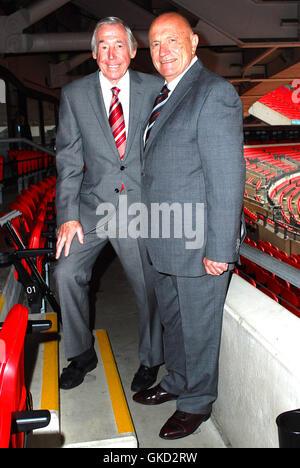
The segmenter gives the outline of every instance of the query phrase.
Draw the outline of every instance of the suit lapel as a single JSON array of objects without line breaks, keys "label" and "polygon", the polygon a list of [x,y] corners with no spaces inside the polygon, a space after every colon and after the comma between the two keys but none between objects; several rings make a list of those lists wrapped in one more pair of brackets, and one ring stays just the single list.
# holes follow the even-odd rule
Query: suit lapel
[{"label": "suit lapel", "polygon": [[163,107],[161,112],[158,117],[150,133],[145,150],[146,153],[150,147],[152,142],[171,116],[175,109],[179,107],[183,100],[185,96],[191,89],[195,81],[199,80],[199,76],[201,72],[202,68],[202,64],[199,59],[187,72],[183,78],[178,84],[172,93],[170,97],[166,103]]},{"label": "suit lapel", "polygon": [[[141,81],[137,74],[130,70],[130,79],[129,122],[127,126],[126,145],[125,153],[123,159],[124,160],[128,155],[138,127],[139,119],[143,103],[143,91],[141,88]],[[119,161],[120,159],[119,155],[107,116],[99,80],[99,73],[98,71],[91,76],[91,81],[88,96],[97,119],[107,140]]]},{"label": "suit lapel", "polygon": [[91,76],[91,80],[90,87],[88,91],[88,97],[97,119],[110,146],[111,146],[117,158],[119,159],[119,154],[112,133],[111,129],[106,112],[103,98],[99,78],[99,73],[98,71]]},{"label": "suit lapel", "polygon": [[129,122],[127,126],[126,145],[125,153],[123,160],[127,158],[134,139],[135,134],[139,125],[139,119],[143,103],[143,91],[141,88],[141,80],[135,72],[129,70],[130,76],[130,90],[129,113]]}]

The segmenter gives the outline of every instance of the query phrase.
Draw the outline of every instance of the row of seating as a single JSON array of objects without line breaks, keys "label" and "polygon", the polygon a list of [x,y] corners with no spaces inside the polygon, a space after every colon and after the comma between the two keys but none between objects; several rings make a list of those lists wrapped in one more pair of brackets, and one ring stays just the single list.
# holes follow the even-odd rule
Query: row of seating
[{"label": "row of seating", "polygon": [[[274,300],[282,305],[297,316],[300,317],[300,289],[295,287],[288,282],[284,280],[260,266],[245,257],[241,256],[241,266],[235,269],[235,272],[246,279],[251,284],[261,290]],[[295,268],[300,270],[300,254],[295,254],[289,256],[278,248],[267,241],[258,240],[257,242],[252,240],[248,236],[244,239],[246,243],[284,262],[289,264]]]},{"label": "row of seating", "polygon": [[279,205],[281,208],[282,216],[287,223],[291,223],[291,219],[295,220],[294,221],[295,225],[300,224],[300,202],[299,204],[300,196],[300,175],[295,175],[284,181],[277,184],[271,185],[269,192],[269,197],[272,201],[274,205]]},{"label": "row of seating", "polygon": [[[288,233],[293,233],[300,228],[300,143],[285,145],[275,145],[255,147],[248,146],[244,148],[244,155],[246,163],[246,169],[247,173],[245,189],[245,199],[250,202],[253,201],[255,205],[259,204],[264,210],[268,209],[269,213],[263,221],[270,225],[275,226],[277,222],[281,223]],[[259,207],[256,212],[246,214],[251,223],[256,223],[259,219]],[[273,214],[274,207],[276,207],[276,221],[274,221]],[[277,210],[280,206],[280,212]]]},{"label": "row of seating", "polygon": [[60,309],[50,288],[46,269],[47,263],[53,256],[55,244],[55,188],[56,178],[51,176],[23,190],[9,206],[10,211],[1,213],[0,220],[3,250],[0,254],[0,264],[4,266],[13,264],[15,268],[15,277],[24,287],[28,302],[28,308],[20,304],[14,305],[6,316],[4,323],[0,323],[0,448],[23,448],[26,444],[26,434],[34,429],[45,427],[49,425],[51,418],[51,413],[47,410],[33,410],[31,394],[26,389],[24,373],[24,345],[26,334],[50,330],[52,323],[48,320],[28,320],[29,309],[31,313],[43,312],[43,302],[48,299],[54,311],[59,315]]},{"label": "row of seating", "polygon": [[50,168],[55,168],[55,157],[41,150],[20,150],[17,149],[8,151],[8,160],[5,164],[9,167],[5,171],[4,180],[17,179],[18,189],[19,194],[23,188],[27,189],[30,182],[38,183],[36,181],[43,179]]},{"label": "row of seating", "polygon": [[8,252],[1,253],[0,260],[2,264],[10,263],[14,265],[16,279],[21,282],[27,295],[28,302],[32,313],[39,312],[46,306],[45,298],[47,299],[56,313],[60,314],[60,308],[49,286],[49,263],[54,259],[56,222],[55,209],[55,177],[51,176],[36,184],[32,184],[28,190],[23,190],[21,194],[17,196],[16,201],[9,205],[10,213],[2,213],[0,224],[4,233]]},{"label": "row of seating", "polygon": [[261,240],[255,241],[246,236],[244,242],[278,259],[298,269],[300,269],[300,254],[292,253],[290,257],[285,251],[281,250],[270,242]]},{"label": "row of seating", "polygon": [[[36,220],[44,221],[47,210],[47,203],[53,202],[55,195],[55,187],[56,179],[53,175],[35,184],[31,184],[27,189],[23,189],[20,194],[16,197],[15,201],[9,204],[10,210],[17,210],[21,212],[28,228],[28,231],[31,231]],[[50,216],[54,216],[53,212]]]},{"label": "row of seating", "polygon": [[51,321],[28,321],[28,309],[24,306],[20,304],[16,304],[10,310],[4,322],[0,324],[0,448],[23,448],[25,444],[25,435],[32,430],[48,426],[52,417],[48,410],[33,410],[31,394],[27,390],[25,383],[24,366],[24,343],[26,334],[32,332],[39,332],[47,330],[51,328]]},{"label": "row of seating", "polygon": [[271,168],[276,171],[280,170],[288,173],[289,172],[298,168],[298,164],[300,156],[300,145],[296,143],[293,145],[275,145],[255,147],[247,146],[244,151],[246,162],[253,167],[248,166],[251,170],[256,167],[266,169]]},{"label": "row of seating", "polygon": [[47,153],[40,150],[9,150],[8,153],[9,158],[12,163],[15,163],[18,175],[21,175],[34,172],[35,171],[48,168],[54,166],[55,162],[55,158]]},{"label": "row of seating", "polygon": [[[300,309],[299,296],[288,288],[288,286],[282,284],[280,278],[276,277],[274,278],[269,276],[267,272],[254,267],[255,264],[250,264],[242,257],[242,267],[238,268],[235,268],[234,272],[243,278],[253,286],[260,290],[276,302],[280,304],[295,315],[300,318]],[[249,271],[253,272],[250,275]]]},{"label": "row of seating", "polygon": [[297,88],[293,88],[291,84],[287,86],[282,86],[268,93],[259,99],[258,102],[272,109],[282,115],[292,120],[300,120],[300,106],[297,99],[295,99],[295,94],[293,93],[298,93]]}]

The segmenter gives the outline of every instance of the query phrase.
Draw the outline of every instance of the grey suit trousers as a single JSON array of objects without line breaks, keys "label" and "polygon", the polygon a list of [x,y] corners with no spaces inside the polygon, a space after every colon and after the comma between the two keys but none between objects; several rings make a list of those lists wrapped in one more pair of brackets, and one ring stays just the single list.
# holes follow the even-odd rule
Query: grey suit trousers
[{"label": "grey suit trousers", "polygon": [[156,272],[155,285],[164,332],[165,363],[168,374],[163,378],[161,385],[166,391],[178,395],[177,404],[177,410],[198,414],[207,414],[211,412],[212,406],[217,397],[218,373],[218,364],[223,311],[230,275],[228,271],[219,276],[207,275],[195,277],[185,277],[169,275]]},{"label": "grey suit trousers", "polygon": [[[153,271],[146,258],[144,248],[137,239],[127,238],[99,238],[95,229],[85,234],[83,245],[78,242],[77,236],[74,237],[71,247],[69,256],[65,257],[63,251],[56,265],[54,273],[61,306],[65,352],[67,359],[77,356],[92,346],[93,339],[90,327],[89,292],[89,287],[93,266],[100,253],[109,240],[118,256],[136,297],[139,316],[139,356],[141,364],[150,367],[161,364],[164,359],[162,353],[161,328],[153,282]],[[126,326],[123,331],[126,333]]]}]

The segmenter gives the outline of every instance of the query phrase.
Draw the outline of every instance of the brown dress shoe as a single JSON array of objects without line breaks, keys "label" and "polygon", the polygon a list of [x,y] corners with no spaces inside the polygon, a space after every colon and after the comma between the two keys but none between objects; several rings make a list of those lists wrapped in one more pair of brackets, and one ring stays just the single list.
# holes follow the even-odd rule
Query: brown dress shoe
[{"label": "brown dress shoe", "polygon": [[161,429],[159,436],[164,439],[171,440],[180,438],[185,437],[193,433],[201,424],[203,422],[209,419],[210,414],[195,414],[183,412],[177,410],[168,420],[165,424]]},{"label": "brown dress shoe", "polygon": [[158,384],[157,386],[138,392],[137,393],[133,395],[133,400],[139,403],[146,405],[157,405],[166,402],[170,400],[174,400],[178,398],[178,396],[167,392]]}]

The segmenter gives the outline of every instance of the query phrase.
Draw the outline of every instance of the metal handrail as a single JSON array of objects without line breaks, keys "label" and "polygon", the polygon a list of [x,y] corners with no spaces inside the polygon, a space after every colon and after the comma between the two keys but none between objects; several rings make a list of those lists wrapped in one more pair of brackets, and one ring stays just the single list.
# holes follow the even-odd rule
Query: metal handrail
[{"label": "metal handrail", "polygon": [[256,248],[244,243],[240,249],[240,254],[253,262],[259,266],[264,268],[282,279],[287,281],[291,284],[299,288],[300,288],[300,270],[282,261],[263,252]]},{"label": "metal handrail", "polygon": [[51,155],[52,156],[56,156],[56,155],[55,151],[45,147],[25,138],[8,138],[2,139],[1,137],[0,141],[1,145],[3,143],[24,143],[38,149]]}]

